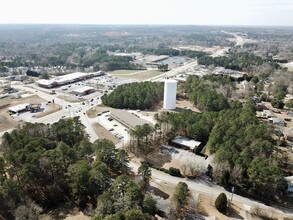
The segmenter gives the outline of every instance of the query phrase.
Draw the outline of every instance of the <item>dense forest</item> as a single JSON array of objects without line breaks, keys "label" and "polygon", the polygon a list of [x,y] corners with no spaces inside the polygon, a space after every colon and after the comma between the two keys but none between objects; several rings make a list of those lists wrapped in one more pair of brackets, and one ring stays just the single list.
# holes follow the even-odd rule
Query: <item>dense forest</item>
[{"label": "dense forest", "polygon": [[252,53],[244,52],[241,52],[237,53],[231,53],[226,56],[215,57],[207,56],[201,57],[197,60],[199,64],[208,66],[209,65],[220,66],[225,68],[240,71],[252,72],[253,68],[261,65],[265,63],[269,63],[271,66],[275,68],[275,69],[280,68],[280,65],[270,58],[271,59],[263,59],[263,58]]},{"label": "dense forest", "polygon": [[[129,177],[128,156],[125,151],[116,149],[114,144],[110,141],[101,139],[90,143],[79,118],[75,117],[70,119],[62,120],[51,125],[28,123],[14,130],[10,133],[4,133],[2,147],[3,154],[0,158],[0,215],[5,219],[19,219],[27,215],[27,219],[38,219],[39,215],[63,204],[67,204],[72,207],[86,208],[90,204],[97,209],[93,212],[95,219],[108,219],[108,215],[124,216],[124,219],[134,219],[130,216],[141,216],[136,219],[148,219],[154,212],[155,203],[151,197],[145,196],[141,188]],[[91,160],[93,156],[97,157],[95,161]]]},{"label": "dense forest", "polygon": [[[206,77],[202,79],[197,76],[189,76],[184,86],[184,90],[187,94],[191,102],[202,111],[219,111],[223,109],[229,108],[228,98],[221,93],[218,93],[215,89],[221,85],[226,84],[226,88],[229,90],[233,90],[233,85],[229,78],[221,77]],[[212,82],[212,84],[209,84],[208,81]]]},{"label": "dense forest", "polygon": [[161,49],[159,44],[159,48],[155,49],[150,48],[148,49],[142,48],[136,49],[139,51],[145,54],[165,55],[172,56],[186,56],[190,58],[197,58],[202,57],[207,55],[207,53],[201,51],[187,50],[179,50],[166,47],[163,45]]},{"label": "dense forest", "polygon": [[[218,112],[205,111],[204,113],[198,113],[187,111],[179,113],[162,113],[157,116],[160,127],[168,127],[166,124],[172,126],[167,131],[167,135],[170,140],[179,135],[183,136],[187,136],[202,142],[204,147],[203,152],[210,155],[215,155],[214,163],[218,166],[214,171],[213,177],[215,181],[225,186],[232,185],[242,191],[253,193],[264,198],[275,199],[277,195],[280,195],[285,192],[287,185],[280,168],[280,161],[277,160],[277,150],[271,137],[272,127],[268,124],[259,121],[255,115],[255,107],[250,103],[243,105],[238,102],[232,102],[230,108],[223,109]],[[202,148],[197,148],[194,153],[201,154]]]},{"label": "dense forest", "polygon": [[121,85],[116,88],[113,92],[107,95],[102,96],[103,104],[110,106],[114,108],[127,109],[150,109],[155,107],[163,98],[163,83],[145,82],[141,83],[134,83]]}]

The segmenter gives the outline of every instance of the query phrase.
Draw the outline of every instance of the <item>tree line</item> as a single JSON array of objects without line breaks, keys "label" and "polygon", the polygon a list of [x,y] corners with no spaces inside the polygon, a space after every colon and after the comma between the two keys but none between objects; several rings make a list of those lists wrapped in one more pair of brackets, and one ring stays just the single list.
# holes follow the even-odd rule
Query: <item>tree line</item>
[{"label": "tree line", "polygon": [[[239,189],[265,198],[269,198],[273,199],[285,192],[287,185],[282,172],[280,162],[277,156],[278,150],[272,137],[273,129],[272,125],[261,121],[256,116],[256,108],[254,103],[248,100],[243,104],[238,101],[229,100],[214,90],[223,83],[233,84],[229,78],[223,78],[220,76],[209,76],[201,78],[194,76],[190,76],[183,87],[189,98],[204,113],[198,113],[190,111],[175,112],[166,112],[156,115],[158,126],[162,132],[161,136],[166,136],[168,141],[177,136],[186,136],[202,142],[204,147],[200,147],[194,151],[198,154],[202,153],[214,155],[217,166],[214,177],[217,182],[224,185],[233,185]],[[283,97],[285,88],[278,86],[275,89],[275,97],[279,96]],[[270,184],[266,184],[269,180]]]},{"label": "tree line", "polygon": [[[216,84],[210,85],[207,81],[207,80],[199,78],[198,76],[191,76],[189,77],[188,77],[186,82],[183,88],[184,88],[184,92],[186,92],[190,101],[197,107],[201,110],[204,111],[219,111],[223,109],[229,108],[229,103],[227,98],[222,94],[217,92],[216,89]],[[216,79],[211,77],[208,79],[211,80]],[[227,81],[226,80],[222,82],[222,83]]]},{"label": "tree line", "polygon": [[265,63],[268,63],[276,69],[280,69],[280,65],[272,59],[270,58],[265,59],[252,53],[246,52],[241,52],[237,53],[231,53],[227,56],[214,57],[208,56],[201,57],[198,59],[198,63],[202,65],[207,65],[205,66],[211,65],[223,67],[227,69],[230,69],[240,71],[246,71],[250,72],[254,69],[253,68],[261,65]]},{"label": "tree line", "polygon": [[197,58],[202,57],[207,55],[208,54],[202,51],[188,50],[179,50],[171,48],[164,47],[160,47],[156,49],[150,48],[146,49],[142,48],[137,49],[145,54],[165,55],[172,56],[185,56],[191,58]]},{"label": "tree line", "polygon": [[163,83],[145,82],[139,83],[133,83],[121,85],[116,88],[112,93],[102,96],[102,100],[103,104],[116,108],[122,109],[126,108],[133,109],[150,109],[156,106],[163,98]]},{"label": "tree line", "polygon": [[[0,216],[6,219],[12,219],[26,216],[30,219],[37,219],[41,212],[46,212],[66,203],[74,207],[84,208],[91,204],[96,208],[94,212],[96,219],[107,219],[107,215],[123,215],[127,219],[132,219],[126,216],[142,216],[145,220],[152,215],[155,209],[151,210],[155,203],[151,197],[145,196],[143,190],[129,177],[128,156],[124,150],[116,149],[114,143],[103,139],[90,143],[83,126],[78,117],[58,121],[52,125],[46,124],[35,124],[27,123],[9,133],[3,134],[1,149],[4,155],[0,157],[0,197],[1,201]],[[96,159],[93,162],[93,155]]]}]

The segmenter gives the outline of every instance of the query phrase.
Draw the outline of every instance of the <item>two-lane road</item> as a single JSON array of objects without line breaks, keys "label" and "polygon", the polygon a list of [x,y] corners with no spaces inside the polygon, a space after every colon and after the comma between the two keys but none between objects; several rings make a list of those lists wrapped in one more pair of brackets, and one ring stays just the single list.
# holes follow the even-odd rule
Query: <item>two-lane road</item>
[{"label": "two-lane road", "polygon": [[[175,177],[155,169],[152,169],[152,179],[157,180],[161,182],[168,183],[173,185],[177,185],[180,182],[184,182],[189,185],[188,186],[191,191],[203,193],[216,198],[222,192],[226,194],[228,199],[231,199],[232,194],[224,189],[224,188],[214,184],[208,181],[200,180],[191,180],[184,178]],[[234,194],[233,195],[233,201],[240,203],[247,207],[258,207],[264,210],[275,213],[278,213],[283,216],[288,218],[289,219],[293,219],[293,210],[282,210],[267,206],[261,203],[251,199],[247,198]],[[141,164],[131,161],[129,164],[130,167],[136,174],[140,165]]]}]

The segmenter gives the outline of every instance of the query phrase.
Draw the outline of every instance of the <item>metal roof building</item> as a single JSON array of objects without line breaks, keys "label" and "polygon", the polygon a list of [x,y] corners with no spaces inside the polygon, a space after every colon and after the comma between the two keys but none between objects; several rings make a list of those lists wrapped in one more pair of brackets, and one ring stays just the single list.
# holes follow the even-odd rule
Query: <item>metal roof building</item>
[{"label": "metal roof building", "polygon": [[10,113],[11,112],[15,114],[20,112],[27,111],[29,107],[30,104],[26,103],[27,104],[21,104],[11,107],[8,109]]},{"label": "metal roof building", "polygon": [[73,89],[73,93],[81,95],[87,94],[93,92],[94,88],[93,87],[85,86],[83,87],[78,88],[74,90]]},{"label": "metal roof building", "polygon": [[126,111],[127,110],[115,110],[111,112],[111,117],[117,121],[122,124],[126,127],[130,129],[134,129],[137,126],[141,126],[145,124],[150,124],[148,125],[153,126],[153,124],[146,120],[142,119],[135,115]]},{"label": "metal roof building", "polygon": [[184,137],[179,136],[175,137],[172,141],[173,144],[176,144],[181,146],[181,147],[193,149],[198,147],[199,145],[200,147],[201,142],[197,141],[194,140],[187,137]]},{"label": "metal roof building", "polygon": [[40,87],[51,88],[51,87],[63,85],[79,81],[85,79],[97,76],[105,75],[105,72],[101,71],[99,71],[97,72],[87,73],[77,72],[60,76],[52,80],[45,80],[43,79],[39,80],[36,82]]}]

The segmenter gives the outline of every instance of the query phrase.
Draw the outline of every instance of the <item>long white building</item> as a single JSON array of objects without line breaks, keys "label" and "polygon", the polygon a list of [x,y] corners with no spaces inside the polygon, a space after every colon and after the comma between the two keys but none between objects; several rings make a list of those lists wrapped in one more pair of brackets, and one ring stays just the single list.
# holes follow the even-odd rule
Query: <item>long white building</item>
[{"label": "long white building", "polygon": [[42,79],[37,81],[36,84],[41,87],[48,88],[50,88],[65,85],[71,83],[72,83],[96,76],[100,76],[106,74],[102,71],[97,71],[99,72],[88,73],[84,73],[78,72],[60,76],[52,80],[48,80]]}]

